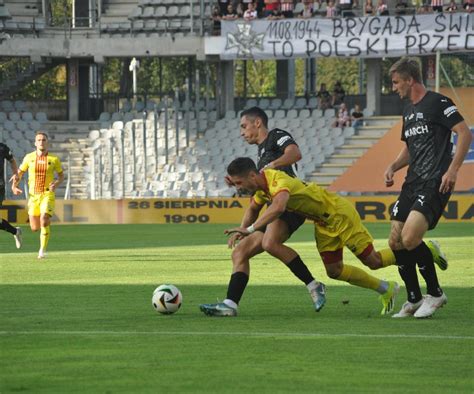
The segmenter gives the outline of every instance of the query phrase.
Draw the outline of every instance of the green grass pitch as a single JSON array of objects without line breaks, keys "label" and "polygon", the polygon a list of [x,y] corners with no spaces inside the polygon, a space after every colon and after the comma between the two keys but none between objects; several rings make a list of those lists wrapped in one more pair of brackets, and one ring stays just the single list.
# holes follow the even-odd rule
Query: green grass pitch
[{"label": "green grass pitch", "polygon": [[[440,281],[449,298],[448,304],[430,320],[394,319],[379,315],[381,306],[375,293],[327,278],[314,245],[311,225],[306,225],[290,241],[314,274],[328,285],[328,302],[320,313],[314,313],[308,293],[283,264],[264,254],[252,261],[250,281],[241,303],[238,318],[210,318],[199,312],[198,304],[224,299],[231,268],[230,255],[223,232],[225,225],[109,225],[53,226],[48,258],[43,262],[36,259],[39,237],[24,226],[24,248],[17,252],[11,235],[0,232],[1,317],[0,330],[0,392],[71,393],[77,392],[98,393],[248,393],[318,392],[327,393],[470,393],[474,392],[473,341],[473,247],[474,233],[472,224],[442,224],[428,236],[439,240],[450,261],[449,269],[439,273]],[[176,284],[183,293],[184,302],[177,314],[169,316],[158,315],[150,305],[153,288],[164,283]],[[386,247],[389,224],[368,225],[376,240],[376,248]],[[377,277],[400,280],[395,266],[373,272]],[[397,311],[407,296],[403,287],[396,303]],[[362,266],[347,250],[345,262]]]}]

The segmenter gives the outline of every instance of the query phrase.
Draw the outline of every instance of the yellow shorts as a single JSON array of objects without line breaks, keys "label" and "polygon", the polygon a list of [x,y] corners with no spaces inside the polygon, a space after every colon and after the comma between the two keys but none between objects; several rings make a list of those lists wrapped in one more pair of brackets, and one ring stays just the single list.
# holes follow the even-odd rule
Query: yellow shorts
[{"label": "yellow shorts", "polygon": [[341,251],[340,256],[342,260],[342,250],[346,245],[356,256],[360,256],[373,242],[373,238],[363,224],[358,213],[353,205],[347,199],[339,198],[336,207],[337,213],[328,227],[323,227],[315,222],[315,238],[318,250],[322,257],[325,263],[337,262],[325,260],[331,260],[331,252]]},{"label": "yellow shorts", "polygon": [[55,196],[54,192],[45,192],[41,194],[30,195],[28,202],[28,216],[39,216],[42,214],[48,214],[49,216],[53,216],[55,207]]}]

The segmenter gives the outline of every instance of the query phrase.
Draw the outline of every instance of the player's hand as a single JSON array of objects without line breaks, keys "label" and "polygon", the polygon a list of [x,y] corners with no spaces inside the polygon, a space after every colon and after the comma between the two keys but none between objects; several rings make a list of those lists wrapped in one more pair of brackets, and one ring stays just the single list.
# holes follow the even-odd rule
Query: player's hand
[{"label": "player's hand", "polygon": [[242,227],[238,227],[230,229],[224,231],[224,234],[230,236],[234,234],[238,234],[242,238],[249,235],[250,233],[246,228]]},{"label": "player's hand", "polygon": [[9,180],[9,183],[10,181],[13,185],[13,183],[17,183],[19,181],[19,177],[17,173],[14,173]]},{"label": "player's hand", "polygon": [[226,184],[230,187],[235,186],[231,179],[229,175],[226,175],[224,179]]},{"label": "player's hand", "polygon": [[441,184],[439,190],[440,193],[446,193],[453,192],[457,178],[457,173],[449,170],[443,175]]},{"label": "player's hand", "polygon": [[276,168],[273,162],[272,162],[268,163],[268,164],[263,167],[269,169],[274,169]]},{"label": "player's hand", "polygon": [[394,185],[394,181],[393,179],[394,173],[390,166],[385,172],[384,174],[384,178],[386,187],[390,187]]},{"label": "player's hand", "polygon": [[49,190],[53,192],[54,192],[57,186],[56,181],[55,183],[54,181],[50,183],[49,186]]},{"label": "player's hand", "polygon": [[244,238],[241,234],[236,232],[230,235],[227,241],[228,247],[231,249],[235,247],[239,242],[240,240]]},{"label": "player's hand", "polygon": [[23,192],[19,187],[13,184],[12,187],[12,191],[14,195],[21,195]]}]

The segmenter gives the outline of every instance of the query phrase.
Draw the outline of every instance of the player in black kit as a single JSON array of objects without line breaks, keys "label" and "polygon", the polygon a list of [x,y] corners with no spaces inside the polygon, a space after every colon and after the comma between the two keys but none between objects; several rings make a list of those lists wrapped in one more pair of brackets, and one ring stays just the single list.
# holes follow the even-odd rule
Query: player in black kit
[{"label": "player in black kit", "polygon": [[[5,160],[9,161],[13,175],[11,179],[13,180],[17,175],[17,165],[12,153],[8,146],[0,142],[0,205],[2,205],[5,195],[4,162]],[[0,223],[0,229],[1,229],[10,233],[14,236],[17,249],[20,248],[22,243],[22,233],[20,227],[13,227],[6,219],[2,219]]]},{"label": "player in black kit", "polygon": [[[315,310],[319,312],[325,303],[325,285],[315,280],[315,279],[296,251],[283,244],[304,222],[305,218],[300,215],[286,211],[279,219],[267,226],[264,232],[258,230],[243,238],[238,234],[234,234],[229,237],[228,244],[233,250],[232,254],[233,270],[228,286],[227,296],[224,302],[215,304],[204,304],[199,307],[205,313],[212,316],[236,316],[238,304],[243,294],[249,279],[250,263],[251,258],[265,251],[282,261],[293,273],[297,278],[304,282],[313,300]],[[241,119],[240,134],[248,144],[258,145],[258,169],[269,168],[276,168],[286,172],[292,176],[296,176],[296,162],[301,159],[301,154],[297,144],[289,133],[278,128],[268,131],[268,118],[265,112],[258,107],[253,107],[241,112]],[[257,218],[246,215],[242,221],[241,227],[250,226]]]},{"label": "player in black kit", "polygon": [[[392,186],[394,173],[408,165],[408,171],[398,199],[393,208],[391,215],[391,231],[389,243],[396,257],[400,275],[405,283],[409,300],[402,306],[401,311],[392,317],[406,317],[414,315],[418,319],[432,316],[436,310],[447,303],[447,297],[440,287],[433,262],[433,256],[440,257],[439,246],[431,240],[428,245],[422,240],[426,231],[435,227],[454,189],[458,171],[470,147],[472,136],[468,127],[451,99],[438,93],[426,90],[422,82],[419,62],[413,58],[402,58],[393,65],[390,70],[393,88],[401,98],[411,100],[403,112],[402,139],[405,145],[395,160],[390,164],[385,172],[385,182],[388,187]],[[423,297],[420,288],[416,271],[416,264],[427,285],[427,295]],[[452,156],[451,132],[458,134],[456,153]],[[444,265],[439,264],[441,269],[447,269],[447,261]]]}]

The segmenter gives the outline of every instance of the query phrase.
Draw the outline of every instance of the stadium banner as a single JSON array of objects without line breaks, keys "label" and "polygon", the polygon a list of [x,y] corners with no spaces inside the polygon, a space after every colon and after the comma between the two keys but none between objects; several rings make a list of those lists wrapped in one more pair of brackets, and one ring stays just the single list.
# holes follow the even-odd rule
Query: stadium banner
[{"label": "stadium banner", "polygon": [[474,14],[464,13],[438,13],[404,16],[379,16],[332,18],[293,19],[242,21],[221,21],[221,36],[205,38],[205,55],[219,55],[223,60],[240,59],[288,59],[298,57],[312,58],[317,57],[348,57],[369,58],[392,57],[408,55],[425,55],[434,54],[438,51],[445,53],[474,51]]},{"label": "stadium banner", "polygon": [[[61,224],[190,224],[203,223],[240,223],[242,216],[250,201],[248,198],[209,198],[205,199],[136,199],[114,200],[57,200],[53,222]],[[388,222],[390,218],[390,211],[396,200],[397,196],[358,196],[356,197],[347,197],[355,206],[364,222]],[[473,195],[458,194],[451,197],[440,222],[474,222],[474,200]],[[26,224],[28,219],[26,200],[6,200],[0,208],[0,217],[13,223],[20,224]]]}]

